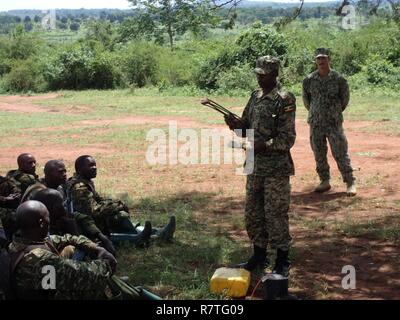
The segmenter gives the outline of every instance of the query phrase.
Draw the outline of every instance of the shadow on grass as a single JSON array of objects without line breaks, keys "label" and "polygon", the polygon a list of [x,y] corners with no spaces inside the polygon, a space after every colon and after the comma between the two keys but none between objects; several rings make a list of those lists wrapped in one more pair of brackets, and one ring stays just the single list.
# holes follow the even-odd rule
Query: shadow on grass
[{"label": "shadow on grass", "polygon": [[[170,214],[175,214],[178,222],[175,240],[172,244],[155,243],[146,250],[127,248],[120,250],[119,255],[120,265],[119,274],[129,275],[132,283],[149,287],[166,299],[223,299],[224,297],[211,294],[209,290],[209,281],[215,270],[222,266],[231,266],[247,259],[252,252],[247,236],[233,237],[232,217],[243,217],[244,200],[231,197],[223,197],[219,194],[208,192],[190,192],[176,194],[162,198],[143,198],[132,206],[142,219],[150,217],[162,221]],[[296,233],[292,252],[293,266],[290,282],[291,293],[302,299],[349,299],[376,298],[391,299],[400,298],[400,257],[397,243],[400,238],[400,218],[397,214],[361,223],[347,219],[340,222],[326,221],[326,228],[319,229],[307,224]],[[314,211],[324,210],[327,204],[342,201],[347,204],[357,203],[360,199],[346,197],[344,193],[333,193],[329,194],[293,194],[293,207],[303,211],[299,214],[310,220],[314,220],[306,215],[303,206],[310,206]],[[344,265],[353,265],[356,270],[356,290],[344,290],[341,285],[344,276],[341,272]],[[252,275],[252,282],[248,293],[249,296],[263,273],[259,272]],[[262,297],[262,287],[256,291],[256,297]],[[218,217],[217,223],[210,223]],[[292,223],[298,224],[294,219]]]}]

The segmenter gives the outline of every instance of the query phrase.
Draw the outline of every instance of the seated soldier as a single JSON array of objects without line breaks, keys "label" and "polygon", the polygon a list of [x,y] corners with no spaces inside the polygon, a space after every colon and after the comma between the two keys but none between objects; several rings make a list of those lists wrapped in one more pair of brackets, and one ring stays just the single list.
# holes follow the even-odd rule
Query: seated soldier
[{"label": "seated soldier", "polygon": [[[54,189],[48,188],[39,191],[34,195],[32,199],[40,202],[44,204],[49,212],[50,223],[49,228],[49,233],[52,235],[59,235],[61,236],[67,234],[76,235],[80,234],[77,222],[76,221],[73,216],[69,216],[64,206],[64,200],[61,193]],[[110,251],[113,255],[115,253]]]},{"label": "seated soldier", "polygon": [[24,153],[19,155],[17,159],[18,169],[9,171],[6,177],[13,181],[18,189],[18,193],[23,195],[28,187],[34,184],[38,181],[38,177],[35,172],[36,170],[36,160],[34,156],[28,153]]},{"label": "seated soldier", "polygon": [[[48,188],[53,189],[58,191],[64,200],[63,201],[64,208],[67,206],[66,195],[63,186],[66,182],[66,168],[64,163],[59,160],[50,160],[45,164],[44,171],[45,177],[27,189],[22,197],[21,202],[34,199],[37,193]],[[83,234],[95,242],[100,241],[103,247],[107,249],[110,252],[116,252],[111,241],[99,230],[91,216],[78,212],[71,212],[70,217],[72,216],[75,220],[78,227],[79,234]]]},{"label": "seated soldier", "polygon": [[[97,169],[95,159],[88,155],[84,155],[77,158],[75,162],[75,168],[76,172],[72,178],[67,182],[67,196],[74,210],[85,213],[92,216],[100,230],[105,234],[110,235],[114,243],[128,241],[138,233],[141,229],[133,225],[129,218],[129,209],[122,201],[118,200],[106,199],[102,197],[96,192],[94,184],[92,180],[97,176]],[[152,238],[159,238],[166,241],[171,241],[176,227],[175,217],[171,216],[169,223],[162,229],[152,228]]]},{"label": "seated soldier", "polygon": [[21,195],[15,183],[11,179],[0,176],[0,222],[2,225],[2,231],[6,237],[11,240],[12,235],[16,230],[15,214],[15,210],[18,206]]},{"label": "seated soldier", "polygon": [[[113,255],[103,248],[98,246],[84,236],[75,236],[69,235],[48,237],[49,227],[49,213],[45,205],[37,201],[30,200],[21,204],[17,210],[17,224],[20,232],[19,236],[15,236],[13,241],[9,247],[11,262],[11,286],[17,299],[111,299],[118,295],[124,294],[123,298],[132,299],[141,299],[141,290],[125,284],[121,287],[121,281],[113,275],[117,263]],[[87,262],[76,261],[69,258],[76,248],[85,251],[93,260]],[[43,278],[48,274],[47,283]],[[49,288],[43,286],[45,281]],[[53,271],[54,279],[50,278]]]},{"label": "seated soldier", "polygon": [[62,195],[63,191],[62,185],[66,183],[67,178],[65,165],[62,161],[58,160],[50,160],[45,164],[44,171],[44,178],[39,180],[34,184],[29,186],[24,193],[21,200],[21,203],[32,199],[36,192],[48,188],[57,189]]}]

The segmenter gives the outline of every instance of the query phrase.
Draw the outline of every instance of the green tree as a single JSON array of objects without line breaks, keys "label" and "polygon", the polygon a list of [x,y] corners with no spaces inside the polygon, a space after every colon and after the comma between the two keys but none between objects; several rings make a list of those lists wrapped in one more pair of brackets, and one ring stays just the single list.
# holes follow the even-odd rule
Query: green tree
[{"label": "green tree", "polygon": [[127,0],[140,10],[137,20],[155,21],[153,25],[145,23],[143,25],[149,26],[149,30],[142,30],[154,35],[157,39],[161,39],[160,35],[167,35],[171,50],[173,49],[176,36],[183,34],[187,31],[198,33],[208,26],[213,25],[218,21],[214,14],[213,7],[213,3],[209,0],[197,1],[199,0]]},{"label": "green tree", "polygon": [[78,23],[74,22],[75,23],[71,23],[70,28],[71,31],[78,31],[80,27],[80,25]]}]

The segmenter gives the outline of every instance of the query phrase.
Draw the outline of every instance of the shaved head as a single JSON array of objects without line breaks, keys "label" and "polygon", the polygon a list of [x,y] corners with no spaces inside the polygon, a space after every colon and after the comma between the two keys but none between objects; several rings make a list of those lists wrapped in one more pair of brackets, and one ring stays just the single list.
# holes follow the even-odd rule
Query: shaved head
[{"label": "shaved head", "polygon": [[35,157],[31,154],[27,153],[23,153],[18,156],[17,161],[18,167],[22,172],[30,174],[35,174],[36,168],[36,161]]},{"label": "shaved head", "polygon": [[51,188],[55,189],[59,186],[65,183],[67,178],[65,165],[62,161],[58,160],[51,160],[46,163],[44,168],[45,178],[46,185]]},{"label": "shaved head", "polygon": [[45,205],[50,212],[50,208],[55,204],[58,203],[62,204],[63,202],[63,198],[59,191],[58,191],[54,189],[49,188],[38,191],[33,197],[32,200],[36,200],[39,201]]},{"label": "shaved head", "polygon": [[49,213],[45,205],[38,201],[30,200],[23,203],[17,208],[16,215],[17,226],[20,230],[22,236],[28,239],[32,240],[39,241],[43,239],[47,236],[49,225]]}]

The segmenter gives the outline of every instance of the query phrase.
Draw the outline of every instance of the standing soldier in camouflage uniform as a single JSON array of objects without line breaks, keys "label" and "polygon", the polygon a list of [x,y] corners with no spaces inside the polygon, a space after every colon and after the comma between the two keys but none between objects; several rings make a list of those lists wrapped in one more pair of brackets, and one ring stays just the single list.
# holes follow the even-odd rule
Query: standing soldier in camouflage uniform
[{"label": "standing soldier in camouflage uniform", "polygon": [[264,267],[268,263],[267,254],[267,245],[277,249],[277,256],[273,270],[277,274],[288,275],[290,264],[288,256],[291,239],[289,232],[289,223],[288,212],[290,204],[290,176],[294,174],[294,165],[291,157],[290,150],[296,139],[295,124],[295,98],[292,93],[282,90],[277,80],[279,72],[279,60],[270,56],[265,56],[257,59],[255,71],[260,89],[253,92],[243,112],[241,121],[227,116],[225,120],[231,130],[238,129],[254,129],[254,172],[247,176],[245,219],[247,232],[254,247],[254,253],[250,259],[239,266],[251,271],[260,266]]},{"label": "standing soldier in camouflage uniform", "polygon": [[7,173],[7,178],[14,182],[18,189],[22,196],[28,187],[34,184],[38,181],[38,177],[35,172],[36,170],[36,160],[34,156],[28,153],[24,153],[19,155],[17,159],[18,169],[16,170],[12,170]]},{"label": "standing soldier in camouflage uniform", "polygon": [[347,195],[352,196],[356,195],[356,189],[355,180],[348,153],[348,143],[343,128],[343,113],[349,102],[349,88],[346,79],[337,72],[330,68],[330,53],[328,49],[322,48],[316,49],[316,64],[318,69],[306,77],[303,82],[303,99],[305,107],[309,111],[308,122],[310,125],[310,141],[317,166],[316,169],[320,179],[320,184],[316,187],[315,191],[321,193],[331,189],[329,166],[327,158],[327,140],[329,142],[333,156],[341,173],[343,180],[347,185]]},{"label": "standing soldier in camouflage uniform", "polygon": [[[14,295],[19,299],[105,299],[112,298],[117,294],[121,294],[115,281],[116,277],[112,275],[115,270],[117,262],[111,254],[83,236],[74,236],[68,235],[47,237],[49,225],[49,214],[45,206],[41,202],[29,200],[20,205],[17,210],[17,223],[21,234],[15,237],[9,248],[11,259],[11,287],[15,289]],[[86,262],[71,260],[70,256],[75,248],[85,251],[93,260]],[[44,288],[42,283],[50,267],[54,268],[55,274],[55,288]],[[130,286],[130,299],[140,298],[140,291]]]}]

